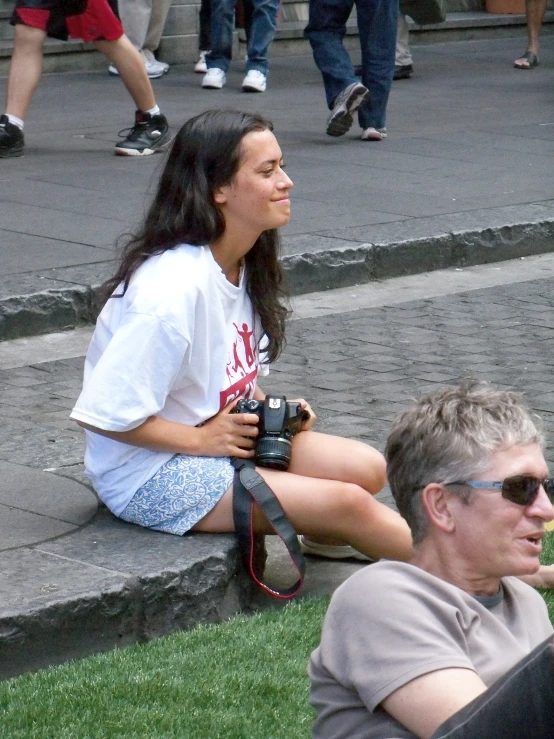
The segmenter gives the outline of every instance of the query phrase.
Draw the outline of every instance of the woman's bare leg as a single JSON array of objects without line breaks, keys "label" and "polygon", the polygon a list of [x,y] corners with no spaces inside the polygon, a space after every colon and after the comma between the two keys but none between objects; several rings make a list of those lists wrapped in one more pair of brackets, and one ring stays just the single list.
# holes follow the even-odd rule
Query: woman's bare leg
[{"label": "woman's bare leg", "polygon": [[[316,432],[298,434],[293,441],[293,450],[290,471],[295,473],[312,477],[355,483],[372,494],[378,493],[384,486],[386,479],[386,464],[383,456],[376,450],[363,442]],[[325,545],[340,546],[346,542],[330,537],[317,535],[308,537],[313,541]]]},{"label": "woman's bare leg", "polygon": [[293,439],[291,461],[288,472],[314,478],[333,480],[357,484],[371,494],[376,494],[382,489],[386,481],[386,464],[382,454],[367,444],[359,441],[312,431],[298,433]]},{"label": "woman's bare leg", "polygon": [[[412,550],[411,536],[406,522],[395,512],[375,499],[368,491],[377,492],[384,482],[384,465],[380,454],[363,443],[312,432],[304,432],[296,436],[290,472],[283,472],[262,468],[257,468],[279,500],[296,531],[316,540],[326,539],[346,541],[359,551],[374,559],[384,557],[404,560],[410,557]],[[214,533],[234,531],[232,504],[232,491],[228,490],[213,510],[195,526],[195,530]],[[269,534],[275,533],[260,508],[254,505],[254,528],[257,533]]]}]

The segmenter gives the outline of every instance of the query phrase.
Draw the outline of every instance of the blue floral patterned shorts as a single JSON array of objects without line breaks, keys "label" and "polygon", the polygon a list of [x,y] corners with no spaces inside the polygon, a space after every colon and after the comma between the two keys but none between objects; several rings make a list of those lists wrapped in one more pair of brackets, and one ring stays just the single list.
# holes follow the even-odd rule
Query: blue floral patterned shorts
[{"label": "blue floral patterned shorts", "polygon": [[149,528],[182,536],[212,510],[232,484],[234,471],[229,458],[219,458],[178,455],[173,457],[158,470],[154,476],[139,488],[120,516],[123,520]]}]

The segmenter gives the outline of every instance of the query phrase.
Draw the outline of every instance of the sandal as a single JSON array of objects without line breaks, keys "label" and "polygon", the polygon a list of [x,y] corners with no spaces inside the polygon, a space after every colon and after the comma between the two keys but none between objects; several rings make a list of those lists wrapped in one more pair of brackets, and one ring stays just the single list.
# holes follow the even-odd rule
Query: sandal
[{"label": "sandal", "polygon": [[537,56],[534,52],[526,51],[523,55],[514,62],[513,66],[517,69],[525,70],[529,70],[539,65],[539,61]]}]

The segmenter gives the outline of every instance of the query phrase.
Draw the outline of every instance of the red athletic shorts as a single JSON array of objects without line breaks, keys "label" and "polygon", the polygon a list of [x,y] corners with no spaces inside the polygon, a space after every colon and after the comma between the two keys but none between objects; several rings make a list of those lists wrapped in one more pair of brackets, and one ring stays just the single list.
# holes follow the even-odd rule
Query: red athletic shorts
[{"label": "red athletic shorts", "polygon": [[70,37],[88,42],[99,40],[113,41],[121,37],[124,32],[117,13],[117,0],[18,0],[10,21],[12,25],[20,24],[42,29],[51,37],[62,40],[66,40]]}]

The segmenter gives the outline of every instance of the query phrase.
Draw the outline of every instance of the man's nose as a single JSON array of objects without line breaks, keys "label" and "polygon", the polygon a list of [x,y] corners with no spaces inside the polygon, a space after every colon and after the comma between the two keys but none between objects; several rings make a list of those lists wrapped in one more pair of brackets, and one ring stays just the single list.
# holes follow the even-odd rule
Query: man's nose
[{"label": "man's nose", "polygon": [[554,507],[542,484],[537,495],[537,496],[533,502],[529,507],[529,515],[539,517],[548,522],[554,518]]}]

